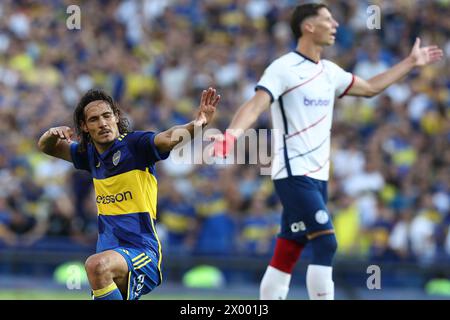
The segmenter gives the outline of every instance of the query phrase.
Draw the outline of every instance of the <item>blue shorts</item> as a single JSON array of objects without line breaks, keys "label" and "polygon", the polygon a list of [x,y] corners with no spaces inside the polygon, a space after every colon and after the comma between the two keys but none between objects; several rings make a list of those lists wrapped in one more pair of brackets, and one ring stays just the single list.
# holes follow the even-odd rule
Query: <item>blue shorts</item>
[{"label": "blue shorts", "polygon": [[123,247],[119,247],[113,250],[122,255],[127,262],[129,271],[128,286],[126,300],[138,300],[141,296],[150,292],[161,283],[161,275],[159,267],[159,261],[155,253],[149,250]]},{"label": "blue shorts", "polygon": [[296,241],[305,245],[308,240],[307,235],[320,231],[334,229],[326,204],[327,200],[327,182],[303,176],[292,176],[284,179],[274,180],[275,188],[283,206],[281,226],[281,230],[278,237]]}]

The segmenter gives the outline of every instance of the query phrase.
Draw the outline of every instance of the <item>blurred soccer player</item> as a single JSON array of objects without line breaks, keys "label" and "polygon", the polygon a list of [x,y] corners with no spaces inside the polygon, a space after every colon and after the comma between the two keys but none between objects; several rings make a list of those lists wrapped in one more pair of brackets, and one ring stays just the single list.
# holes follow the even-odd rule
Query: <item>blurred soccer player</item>
[{"label": "blurred soccer player", "polygon": [[260,292],[260,299],[286,299],[288,292],[292,271],[306,243],[310,244],[313,254],[312,261],[307,270],[306,277],[307,288],[310,299],[334,299],[334,284],[332,278],[332,265],[337,246],[334,230],[326,204],[327,200],[327,182],[329,175],[330,141],[333,108],[335,96],[341,97],[345,95],[372,97],[403,77],[414,68],[424,66],[439,60],[444,52],[435,46],[420,47],[420,39],[417,39],[409,56],[390,69],[368,80],[364,80],[345,71],[331,61],[320,59],[323,48],[334,44],[338,22],[334,19],[327,6],[322,4],[305,4],[296,7],[291,17],[291,28],[298,42],[296,50],[282,56],[269,65],[257,85],[255,95],[238,109],[222,140],[214,143],[214,151],[217,156],[226,156],[234,146],[239,134],[234,129],[244,130],[250,127],[270,105],[274,130],[278,129],[274,134],[274,154],[271,174],[275,187],[283,206],[281,229],[271,261],[261,281]]},{"label": "blurred soccer player", "polygon": [[195,120],[187,124],[175,127],[160,133],[136,131],[129,132],[127,122],[122,116],[117,104],[105,93],[99,90],[90,90],[81,99],[74,113],[74,120],[80,142],[72,142],[73,129],[65,126],[52,128],[43,134],[38,143],[40,150],[52,156],[73,162],[75,168],[89,171],[93,177],[98,213],[98,224],[99,232],[96,253],[87,259],[85,267],[95,300],[134,300],[149,292],[161,283],[161,246],[154,225],[156,217],[157,191],[157,182],[155,176],[155,163],[168,157],[170,152],[182,139],[175,138],[174,132],[178,129],[187,130],[192,138],[195,128],[207,125],[212,118],[220,98],[214,89],[210,88],[202,93],[200,105]]}]

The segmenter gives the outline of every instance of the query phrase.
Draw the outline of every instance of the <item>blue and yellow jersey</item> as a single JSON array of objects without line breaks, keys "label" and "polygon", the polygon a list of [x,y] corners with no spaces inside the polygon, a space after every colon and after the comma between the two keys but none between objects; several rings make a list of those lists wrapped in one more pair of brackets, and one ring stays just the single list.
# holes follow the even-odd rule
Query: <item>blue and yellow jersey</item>
[{"label": "blue and yellow jersey", "polygon": [[154,225],[154,221],[157,215],[156,211],[157,201],[157,181],[155,177],[155,163],[168,157],[169,153],[160,154],[154,143],[155,133],[137,131],[122,135],[116,139],[111,147],[100,155],[93,144],[88,144],[86,152],[79,152],[78,143],[71,144],[71,155],[75,168],[89,171],[93,177],[98,213],[98,227],[99,235],[97,243],[97,252],[123,247],[134,248],[144,248],[152,250],[156,256],[160,257],[160,245]]}]

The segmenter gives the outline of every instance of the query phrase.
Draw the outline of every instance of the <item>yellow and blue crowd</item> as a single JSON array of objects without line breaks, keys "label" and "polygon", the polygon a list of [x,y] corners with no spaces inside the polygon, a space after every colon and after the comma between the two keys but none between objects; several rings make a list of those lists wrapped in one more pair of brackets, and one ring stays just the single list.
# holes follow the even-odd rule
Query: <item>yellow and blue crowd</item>
[{"label": "yellow and blue crowd", "polygon": [[[123,1],[6,0],[0,2],[0,248],[24,248],[48,249],[94,248],[97,235],[97,215],[90,177],[86,173],[75,171],[69,163],[48,157],[38,152],[36,145],[39,136],[51,126],[72,125],[72,113],[80,96],[92,87],[103,87],[118,101],[134,129],[159,131],[191,120],[198,105],[201,90],[209,86],[216,87],[222,98],[212,127],[223,130],[240,104],[252,95],[255,85],[268,63],[295,46],[288,26],[290,10],[298,1],[284,0],[197,0]],[[335,107],[332,147],[332,173],[329,185],[329,205],[337,235],[340,256],[361,256],[373,261],[406,261],[426,263],[450,259],[450,125],[449,116],[450,94],[450,46],[449,1],[379,1],[382,16],[380,29],[368,29],[367,23],[369,2],[335,0],[327,2],[340,25],[335,46],[326,50],[325,56],[355,74],[368,78],[386,69],[408,54],[415,37],[420,35],[424,44],[436,43],[448,54],[443,62],[413,74],[373,99],[344,97]],[[278,230],[281,207],[273,189],[269,176],[261,176],[258,165],[217,166],[213,165],[174,165],[167,161],[157,164],[159,186],[157,227],[166,252],[223,256],[239,255],[270,256]],[[77,3],[81,10],[81,30],[68,30],[66,7]],[[256,128],[270,128],[270,117],[268,112],[258,120]]]}]

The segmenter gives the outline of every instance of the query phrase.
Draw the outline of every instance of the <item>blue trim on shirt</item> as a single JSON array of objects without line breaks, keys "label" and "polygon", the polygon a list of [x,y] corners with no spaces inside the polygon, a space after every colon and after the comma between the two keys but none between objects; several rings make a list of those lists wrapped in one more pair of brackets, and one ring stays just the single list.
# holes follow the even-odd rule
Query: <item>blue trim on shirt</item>
[{"label": "blue trim on shirt", "polygon": [[261,85],[257,85],[255,88],[255,91],[260,90],[262,90],[268,93],[270,97],[271,101],[270,99],[271,104],[274,100],[274,97],[270,90],[267,88]]},{"label": "blue trim on shirt", "polygon": [[154,153],[158,160],[164,160],[168,158],[170,154],[170,151],[162,153],[159,150],[155,144],[155,142],[154,140],[157,134],[154,134],[150,140],[150,143],[154,151]]},{"label": "blue trim on shirt", "polygon": [[279,99],[279,103],[282,116],[283,120],[284,128],[285,133],[283,137],[284,149],[284,156],[285,164],[287,171],[289,177],[292,176],[292,173],[290,165],[288,153],[287,148],[286,137],[288,134],[288,126],[287,119],[285,113],[283,101],[282,97],[280,95]]},{"label": "blue trim on shirt", "polygon": [[305,55],[296,50],[293,52],[299,55],[305,59],[315,64],[318,64],[319,62],[318,60],[317,62]]}]

